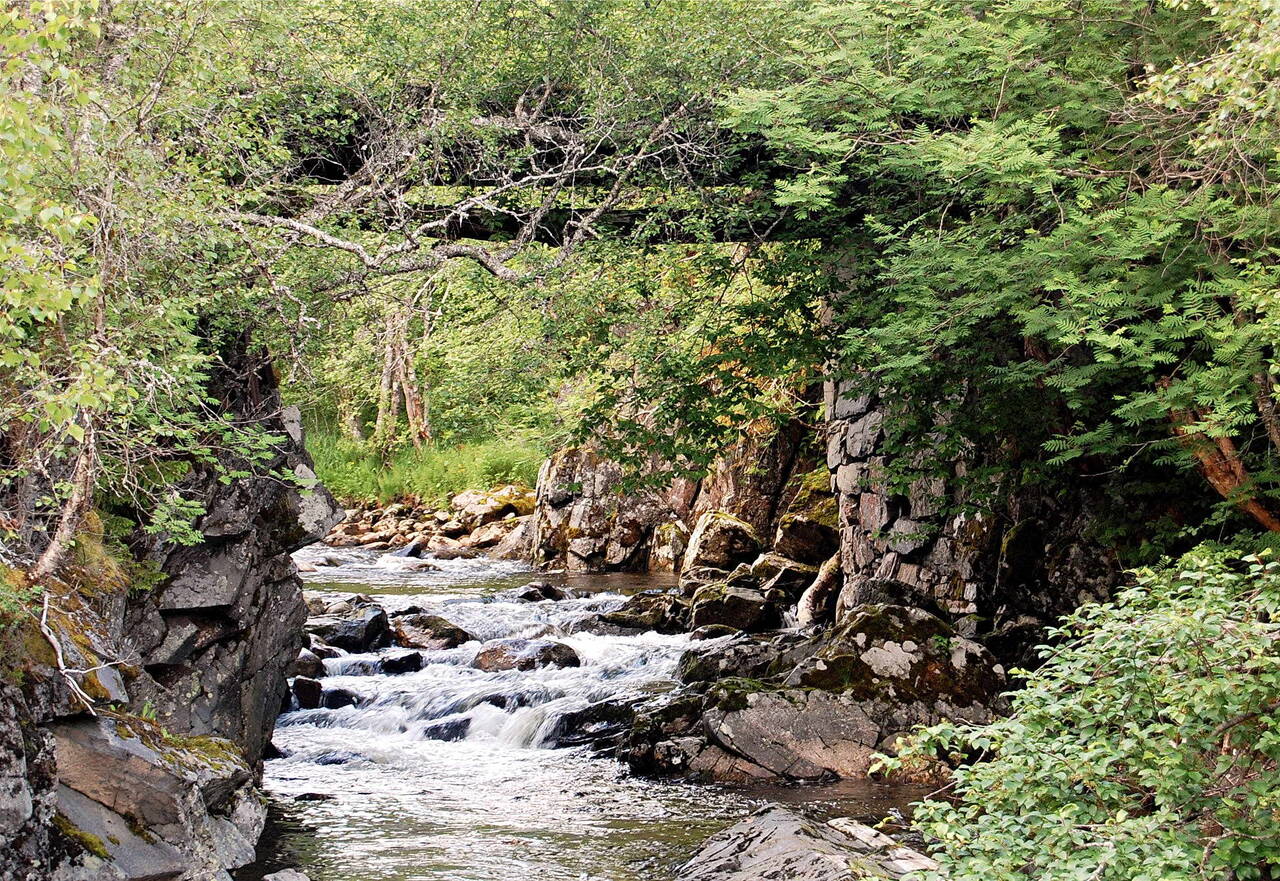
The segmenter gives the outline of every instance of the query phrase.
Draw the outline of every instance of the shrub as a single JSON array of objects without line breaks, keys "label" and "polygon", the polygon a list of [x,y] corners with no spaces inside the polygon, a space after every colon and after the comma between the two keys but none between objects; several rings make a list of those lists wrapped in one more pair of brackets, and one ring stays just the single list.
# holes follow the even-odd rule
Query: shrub
[{"label": "shrub", "polygon": [[1280,565],[1254,557],[1232,560],[1201,550],[1169,570],[1138,570],[1135,583],[1112,603],[1082,608],[1051,634],[1058,644],[1042,650],[1046,662],[1013,698],[1013,714],[986,727],[942,724],[919,733],[898,761],[940,753],[960,763],[948,800],[932,799],[919,805],[914,821],[937,846],[942,876],[954,881],[1181,881],[1185,879],[1270,879],[1270,866],[1280,865],[1280,629],[1276,615],[1280,594]]}]

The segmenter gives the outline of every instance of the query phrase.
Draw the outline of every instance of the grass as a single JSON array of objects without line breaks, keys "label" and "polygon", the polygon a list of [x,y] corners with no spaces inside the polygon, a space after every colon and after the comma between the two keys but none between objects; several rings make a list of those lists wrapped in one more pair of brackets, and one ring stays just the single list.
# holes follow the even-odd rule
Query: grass
[{"label": "grass", "polygon": [[371,501],[381,503],[408,500],[423,504],[444,506],[453,495],[468,489],[487,489],[506,484],[535,485],[539,467],[547,453],[539,444],[525,438],[482,441],[446,447],[425,447],[420,451],[409,447],[393,453],[386,461],[363,445],[340,436],[331,429],[318,426],[307,433],[307,447],[315,463],[316,474],[334,495],[346,502]]}]

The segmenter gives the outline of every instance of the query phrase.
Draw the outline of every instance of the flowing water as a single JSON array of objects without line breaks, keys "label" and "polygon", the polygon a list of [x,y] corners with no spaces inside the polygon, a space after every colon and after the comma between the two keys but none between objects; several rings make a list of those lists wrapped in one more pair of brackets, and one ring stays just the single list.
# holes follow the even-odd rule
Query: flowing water
[{"label": "flowing water", "polygon": [[306,575],[308,589],[367,594],[390,611],[416,606],[446,618],[482,640],[504,637],[549,637],[573,647],[582,666],[485,673],[470,666],[480,642],[425,654],[423,670],[394,676],[374,672],[377,655],[348,655],[326,661],[325,687],[343,687],[361,696],[359,707],[288,712],[279,719],[273,742],[286,756],[267,762],[264,785],[272,799],[272,820],[261,847],[265,859],[242,879],[295,865],[316,881],[509,881],[540,878],[591,881],[663,881],[706,836],[736,821],[767,800],[800,803],[812,813],[881,814],[917,794],[860,784],[827,787],[739,789],[648,781],[629,776],[621,764],[593,755],[589,748],[550,748],[564,732],[564,715],[603,702],[647,695],[672,687],[675,664],[689,643],[687,635],[605,635],[582,629],[596,614],[620,606],[626,594],[663,583],[648,577],[607,575],[557,580],[579,596],[557,602],[516,602],[512,591],[536,575],[514,564],[483,560],[431,561],[435,568],[421,569],[417,560],[316,547],[298,553],[299,562],[337,562]]}]

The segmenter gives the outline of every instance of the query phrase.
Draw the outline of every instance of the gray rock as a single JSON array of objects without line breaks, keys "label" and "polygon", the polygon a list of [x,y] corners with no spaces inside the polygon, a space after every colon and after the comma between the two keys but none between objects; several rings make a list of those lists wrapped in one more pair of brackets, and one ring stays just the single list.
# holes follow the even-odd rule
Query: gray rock
[{"label": "gray rock", "polygon": [[286,669],[286,675],[291,677],[303,676],[313,678],[319,678],[325,675],[324,667],[322,659],[312,651],[304,648],[300,650],[297,659]]},{"label": "gray rock", "polygon": [[642,631],[655,631],[661,633],[680,633],[689,629],[689,602],[682,597],[662,592],[646,592],[631,596],[620,608],[599,617],[603,623],[617,627]]},{"label": "gray rock", "polygon": [[695,628],[711,625],[721,625],[747,632],[760,632],[775,629],[781,624],[782,612],[777,603],[762,591],[744,587],[738,587],[727,584],[714,584],[701,587],[694,593],[689,623]]},{"label": "gray rock", "polygon": [[749,523],[724,511],[709,511],[699,518],[690,537],[681,568],[682,573],[700,567],[731,570],[739,564],[751,562],[761,551],[761,542],[755,530]]},{"label": "gray rock", "polygon": [[310,881],[309,877],[298,870],[292,869],[287,869],[270,874],[263,877],[262,881]]},{"label": "gray rock", "polygon": [[423,656],[417,652],[408,652],[381,658],[378,662],[378,666],[381,672],[390,675],[398,675],[421,670],[423,665]]},{"label": "gray rock", "polygon": [[323,639],[327,644],[351,652],[368,652],[387,646],[391,643],[389,619],[384,609],[375,605],[358,605],[345,618],[329,615],[307,620],[306,627],[308,632]]},{"label": "gray rock", "polygon": [[317,679],[300,676],[293,680],[292,691],[299,708],[303,710],[315,709],[320,708],[323,694],[323,687]]},{"label": "gray rock", "polygon": [[780,807],[767,807],[741,822],[709,838],[694,856],[677,871],[677,881],[765,881],[771,879],[790,881],[860,881],[865,878],[898,881],[911,873],[935,869],[937,864],[921,854],[904,847],[878,831],[842,817],[822,825]]}]

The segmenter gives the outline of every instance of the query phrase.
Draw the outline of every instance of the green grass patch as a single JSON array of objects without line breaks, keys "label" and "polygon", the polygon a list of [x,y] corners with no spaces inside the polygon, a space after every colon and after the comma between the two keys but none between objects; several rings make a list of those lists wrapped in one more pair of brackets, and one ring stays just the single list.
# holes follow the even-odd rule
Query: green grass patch
[{"label": "green grass patch", "polygon": [[487,489],[506,484],[535,485],[539,467],[548,453],[536,441],[523,437],[475,442],[452,446],[432,446],[417,450],[409,446],[384,458],[364,444],[340,436],[334,431],[321,427],[308,432],[307,447],[314,461],[317,476],[339,499],[349,502],[371,501],[382,503],[410,499],[423,504],[445,505],[452,496],[467,489]]}]

